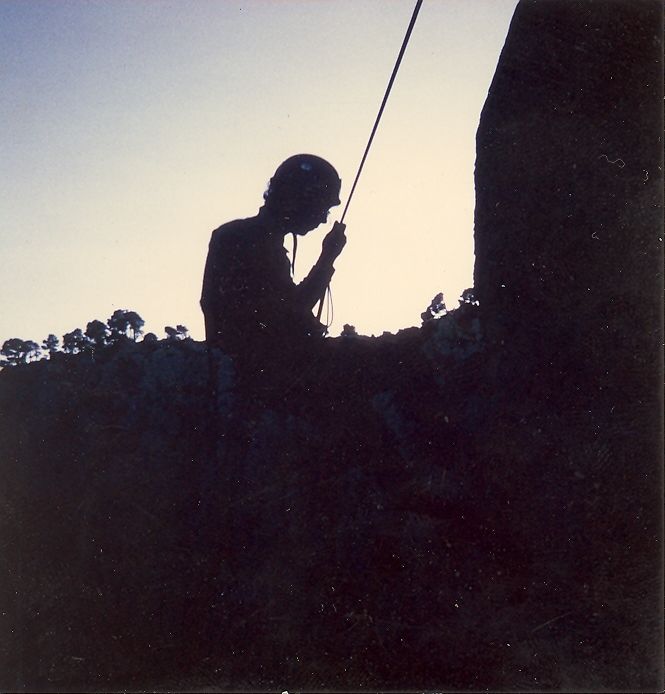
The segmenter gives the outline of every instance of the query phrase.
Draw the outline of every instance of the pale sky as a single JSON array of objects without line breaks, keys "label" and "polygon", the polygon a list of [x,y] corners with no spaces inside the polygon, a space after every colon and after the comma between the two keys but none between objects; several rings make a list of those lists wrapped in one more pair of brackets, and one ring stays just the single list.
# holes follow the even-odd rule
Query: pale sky
[{"label": "pale sky", "polygon": [[[322,237],[342,211],[415,4],[408,0],[4,0],[0,4],[0,114],[2,305],[0,312],[0,343],[13,336],[40,342],[51,332],[59,336],[94,319],[106,320],[116,308],[136,310],[161,338],[165,325],[186,324],[195,340],[205,336],[198,301],[210,232],[224,222],[256,214],[268,181],[277,166],[290,155],[306,151],[327,158],[342,177],[342,205],[332,211],[329,222],[299,241],[296,278],[304,276],[319,254]],[[347,322],[366,335],[420,324],[420,315],[436,292],[443,291],[449,308],[456,306],[459,294],[472,284],[475,136],[479,117],[517,0],[425,0],[370,154],[346,218],[348,242],[333,278],[334,320],[329,333],[336,336]]]}]

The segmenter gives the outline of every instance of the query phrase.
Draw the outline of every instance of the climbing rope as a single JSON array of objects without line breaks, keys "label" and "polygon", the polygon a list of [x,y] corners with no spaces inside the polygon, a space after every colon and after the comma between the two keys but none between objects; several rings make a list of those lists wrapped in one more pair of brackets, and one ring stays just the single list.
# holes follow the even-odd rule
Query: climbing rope
[{"label": "climbing rope", "polygon": [[398,71],[409,40],[423,0],[417,0],[412,16],[399,53],[379,110],[360,164],[346,204],[340,221],[342,224],[347,211],[363,168],[370,148],[376,132]]},{"label": "climbing rope", "polygon": [[325,334],[327,334],[328,329],[332,323],[334,318],[334,308],[333,303],[332,290],[330,284],[328,284],[327,289],[326,295],[327,299],[326,304],[326,327]]},{"label": "climbing rope", "polygon": [[[417,0],[415,7],[413,12],[403,41],[394,67],[368,141],[349,195],[339,223],[343,223],[346,213],[348,209],[366,160],[385,107],[411,35],[414,26],[423,0]],[[320,320],[326,296],[329,291],[329,284],[320,300],[317,317]],[[331,324],[327,324],[327,329]]]}]

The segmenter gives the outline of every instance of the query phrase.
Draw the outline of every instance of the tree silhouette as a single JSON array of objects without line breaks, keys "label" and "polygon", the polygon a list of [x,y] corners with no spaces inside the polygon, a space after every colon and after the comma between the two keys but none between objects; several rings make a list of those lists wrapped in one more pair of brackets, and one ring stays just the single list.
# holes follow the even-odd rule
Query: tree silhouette
[{"label": "tree silhouette", "polygon": [[59,340],[57,336],[53,334],[49,334],[42,342],[42,348],[47,351],[51,355],[59,350]]},{"label": "tree silhouette", "polygon": [[164,330],[167,336],[167,340],[171,341],[175,341],[187,339],[189,337],[188,333],[188,329],[184,326],[179,324],[174,328],[170,326],[165,326]]},{"label": "tree silhouette", "polygon": [[20,364],[24,364],[31,360],[31,356],[34,359],[38,357],[40,353],[39,345],[35,342],[30,340],[25,341],[19,338],[10,338],[3,343],[0,353],[4,358],[4,363],[14,366]]},{"label": "tree silhouette", "polygon": [[88,342],[81,329],[79,328],[63,335],[63,351],[72,354],[83,351],[88,343]]},{"label": "tree silhouette", "polygon": [[475,305],[476,307],[479,303],[475,296],[475,290],[472,288],[468,288],[463,291],[461,296],[459,300],[460,305],[467,304]]},{"label": "tree silhouette", "polygon": [[143,338],[143,342],[148,343],[155,343],[159,340],[156,334],[152,332],[147,332]]},{"label": "tree silhouette", "polygon": [[127,336],[127,334],[129,327],[129,322],[126,316],[126,311],[118,308],[107,321],[107,324],[110,330],[111,336],[111,341],[115,342]]},{"label": "tree silhouette", "polygon": [[438,293],[432,300],[430,304],[421,315],[422,323],[424,324],[429,321],[439,317],[446,312],[446,307],[444,302],[443,293]]},{"label": "tree silhouette", "polygon": [[31,340],[25,342],[28,351],[27,356],[27,361],[36,360],[41,356],[41,350],[39,344]]},{"label": "tree silhouette", "polygon": [[131,336],[134,341],[137,341],[138,337],[142,334],[145,322],[137,312],[133,311],[126,311],[126,316],[128,323],[129,330],[131,331]]},{"label": "tree silhouette", "polygon": [[136,341],[141,334],[145,322],[137,312],[128,310],[117,309],[107,321],[107,324],[111,332],[111,342],[117,341],[123,338],[128,337]]},{"label": "tree silhouette", "polygon": [[110,336],[110,331],[106,324],[99,320],[93,320],[88,323],[85,331],[85,335],[93,346],[97,348],[105,347],[108,343],[108,339]]},{"label": "tree silhouette", "polygon": [[356,328],[352,325],[348,324],[344,324],[343,329],[340,334],[341,337],[356,337],[358,334]]},{"label": "tree silhouette", "polygon": [[25,355],[24,341],[18,338],[12,338],[5,341],[0,349],[0,353],[3,358],[3,364],[14,365],[22,363],[24,353]]}]

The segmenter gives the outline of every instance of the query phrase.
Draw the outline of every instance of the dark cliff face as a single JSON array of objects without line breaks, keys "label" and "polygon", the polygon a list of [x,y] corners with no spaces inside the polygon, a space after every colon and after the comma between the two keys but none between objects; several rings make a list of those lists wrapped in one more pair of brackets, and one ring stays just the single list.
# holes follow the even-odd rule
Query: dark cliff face
[{"label": "dark cliff face", "polygon": [[632,342],[623,354],[654,348],[653,333],[659,324],[662,244],[658,230],[662,216],[662,67],[661,2],[596,2],[592,0],[522,0],[517,8],[483,112],[477,136],[475,241],[476,247],[475,288],[494,335],[546,359],[560,351],[579,350],[579,359],[597,359],[606,347],[616,353],[628,333]]},{"label": "dark cliff face", "polygon": [[660,600],[661,510],[659,352],[661,338],[657,207],[662,201],[659,53],[660,3],[548,1],[519,3],[481,118],[476,171],[476,287],[480,307],[470,305],[397,336],[333,339],[314,358],[281,365],[278,351],[266,374],[241,384],[230,361],[218,352],[211,363],[198,342],[127,345],[95,356],[63,358],[0,372],[0,482],[3,529],[0,682],[5,689],[106,690],[151,688],[244,690],[325,689],[653,690],[662,685]]},{"label": "dark cliff face", "polygon": [[[517,452],[510,458],[497,449],[500,463],[530,482],[513,487],[522,506],[540,473],[542,485],[536,493],[538,509],[524,507],[524,514],[541,531],[552,538],[551,550],[565,552],[569,563],[551,562],[565,573],[563,581],[585,586],[581,602],[590,607],[588,632],[571,622],[568,633],[578,635],[583,654],[569,657],[560,674],[573,688],[656,686],[660,655],[653,619],[658,598],[661,459],[662,223],[662,4],[658,2],[596,2],[592,0],[522,0],[517,9],[483,110],[477,136],[475,237],[476,249],[475,284],[490,361],[494,360],[497,385],[504,398],[512,391],[513,399],[486,434],[488,442],[510,437]],[[555,527],[566,525],[571,535],[566,549]],[[622,634],[629,630],[636,636],[632,645]]]}]

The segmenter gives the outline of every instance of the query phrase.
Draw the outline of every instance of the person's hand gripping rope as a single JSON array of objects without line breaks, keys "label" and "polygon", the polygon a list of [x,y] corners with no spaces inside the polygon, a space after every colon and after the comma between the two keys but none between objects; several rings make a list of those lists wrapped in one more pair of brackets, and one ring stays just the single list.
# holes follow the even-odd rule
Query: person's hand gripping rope
[{"label": "person's hand gripping rope", "polygon": [[341,222],[335,222],[330,232],[325,237],[322,244],[322,254],[332,263],[341,253],[347,241],[345,233],[346,225]]}]

